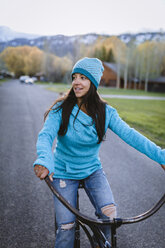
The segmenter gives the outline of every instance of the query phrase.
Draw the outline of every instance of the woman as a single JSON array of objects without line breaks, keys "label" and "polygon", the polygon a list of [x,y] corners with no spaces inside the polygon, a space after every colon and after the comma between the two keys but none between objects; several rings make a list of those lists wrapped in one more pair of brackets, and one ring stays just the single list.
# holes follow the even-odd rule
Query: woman
[{"label": "woman", "polygon": [[[83,58],[76,63],[72,71],[72,87],[69,93],[62,99],[56,101],[46,114],[46,120],[43,128],[39,134],[37,144],[37,150],[38,158],[34,164],[34,170],[37,176],[42,179],[48,175],[57,190],[74,206],[76,206],[76,198],[79,181],[83,179],[85,189],[92,203],[96,210],[96,215],[100,218],[114,218],[116,215],[116,207],[112,192],[102,168],[99,156],[99,151],[101,143],[104,139],[108,127],[127,143],[146,155],[153,160],[159,163],[165,170],[165,150],[163,150],[145,137],[127,125],[118,115],[117,111],[100,99],[97,90],[104,68],[100,60],[93,58]],[[67,247],[71,248],[74,246],[75,224],[75,216],[60,203],[56,197],[54,198],[57,229],[55,245],[56,248],[62,248]],[[54,154],[52,154],[52,143],[57,136],[57,142]],[[107,238],[110,236],[110,231],[106,227],[104,231]]]}]

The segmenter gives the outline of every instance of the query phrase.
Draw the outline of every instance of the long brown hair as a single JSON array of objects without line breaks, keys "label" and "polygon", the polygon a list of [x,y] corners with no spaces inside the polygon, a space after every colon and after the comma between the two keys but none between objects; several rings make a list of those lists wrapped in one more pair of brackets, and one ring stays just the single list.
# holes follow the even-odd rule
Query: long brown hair
[{"label": "long brown hair", "polygon": [[[105,108],[106,104],[107,103],[102,100],[97,92],[96,88],[91,82],[90,88],[87,93],[83,97],[74,121],[75,121],[80,110],[82,105],[84,106],[86,110],[88,115],[92,118],[93,122],[95,125],[98,137],[98,143],[99,143],[104,140],[105,132]],[[56,100],[53,104],[45,114],[44,118],[46,119],[47,116],[52,108],[55,112],[61,110],[62,108],[62,120],[59,131],[58,130],[58,135],[64,136],[67,132],[70,115],[72,111],[73,108],[77,102],[77,99],[73,90],[73,88],[71,88],[67,95]],[[57,102],[61,102],[61,104],[57,107],[54,110],[54,106]]]}]

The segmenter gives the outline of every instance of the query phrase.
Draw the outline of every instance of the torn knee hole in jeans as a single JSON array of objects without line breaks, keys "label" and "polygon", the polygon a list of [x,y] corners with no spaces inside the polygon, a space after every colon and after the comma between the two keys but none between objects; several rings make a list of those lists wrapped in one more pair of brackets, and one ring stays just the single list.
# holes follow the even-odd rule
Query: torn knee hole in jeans
[{"label": "torn knee hole in jeans", "polygon": [[68,223],[66,224],[62,224],[61,226],[61,230],[68,230],[72,229],[75,225],[75,223]]},{"label": "torn knee hole in jeans", "polygon": [[116,206],[113,204],[109,204],[111,205],[107,205],[101,208],[102,213],[111,219],[116,218]]},{"label": "torn knee hole in jeans", "polygon": [[66,186],[66,181],[61,179],[60,180],[60,188],[65,188]]}]

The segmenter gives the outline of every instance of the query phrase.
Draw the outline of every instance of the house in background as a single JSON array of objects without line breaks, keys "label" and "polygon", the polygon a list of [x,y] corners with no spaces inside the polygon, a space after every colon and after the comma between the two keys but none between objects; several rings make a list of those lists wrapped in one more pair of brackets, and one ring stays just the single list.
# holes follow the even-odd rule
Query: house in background
[{"label": "house in background", "polygon": [[43,81],[47,81],[45,74],[41,72],[39,72],[35,74],[35,77],[38,79],[36,80]]},{"label": "house in background", "polygon": [[165,92],[165,76],[163,76],[153,79],[149,79],[148,84],[148,91],[155,92]]},{"label": "house in background", "polygon": [[[117,64],[113,63],[103,62],[104,70],[103,75],[101,79],[100,85],[103,86],[113,87],[117,87]],[[127,88],[132,89],[137,88],[138,90],[140,85],[140,89],[144,89],[144,85],[142,84],[139,85],[139,80],[135,78],[130,78],[132,79],[128,79],[127,86]],[[121,75],[120,77],[120,83],[119,88],[124,88],[124,79]]]},{"label": "house in background", "polygon": [[103,86],[116,87],[117,81],[117,65],[113,63],[103,62],[104,70],[103,75],[101,79],[100,85]]},{"label": "house in background", "polygon": [[[117,87],[117,64],[113,63],[103,62],[104,70],[103,75],[101,79],[100,86]],[[165,92],[165,77],[163,76],[153,79],[149,79],[148,82],[148,91],[159,92]],[[129,79],[127,84],[127,88],[132,89],[139,89],[144,90],[145,86],[145,82],[143,81],[142,80],[141,84],[137,78],[132,78],[130,79]],[[120,79],[120,83],[119,88],[124,88],[124,79],[121,75]]]}]

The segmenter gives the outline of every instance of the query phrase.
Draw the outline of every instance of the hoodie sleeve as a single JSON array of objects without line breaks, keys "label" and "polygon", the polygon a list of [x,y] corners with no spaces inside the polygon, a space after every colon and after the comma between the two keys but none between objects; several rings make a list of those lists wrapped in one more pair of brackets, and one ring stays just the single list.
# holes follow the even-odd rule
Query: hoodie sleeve
[{"label": "hoodie sleeve", "polygon": [[125,122],[120,118],[115,108],[109,107],[110,116],[109,123],[108,127],[124,141],[128,144],[133,147],[140,152],[144,154],[153,160],[160,164],[165,164],[165,149],[162,149],[154,143],[138,132],[133,128],[132,128]]},{"label": "hoodie sleeve", "polygon": [[38,159],[35,161],[33,165],[35,166],[37,164],[41,165],[45,167],[49,170],[49,176],[54,170],[54,162],[52,148],[53,142],[57,135],[60,127],[61,121],[61,112],[60,110],[56,112],[53,110],[52,109],[49,113],[47,118],[42,129],[39,133],[36,146],[37,150]]}]

